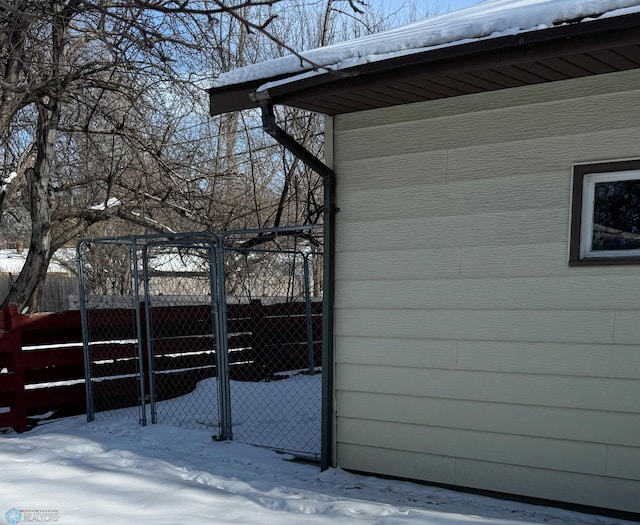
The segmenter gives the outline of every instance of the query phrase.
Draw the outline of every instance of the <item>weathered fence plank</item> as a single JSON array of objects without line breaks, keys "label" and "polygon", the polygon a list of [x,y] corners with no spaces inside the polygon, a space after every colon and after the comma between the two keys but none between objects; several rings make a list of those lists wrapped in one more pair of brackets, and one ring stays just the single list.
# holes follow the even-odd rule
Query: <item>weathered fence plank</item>
[{"label": "weathered fence plank", "polygon": [[[84,360],[80,314],[77,310],[54,314],[21,315],[11,304],[0,314],[0,426],[26,430],[35,424],[30,417],[52,409],[58,416],[85,413]],[[227,305],[230,378],[235,380],[254,381],[273,379],[278,372],[309,368],[309,352],[305,303],[263,306],[258,300],[246,305]],[[192,305],[156,308],[152,310],[153,361],[157,400],[164,400],[191,392],[199,381],[216,375],[215,358],[215,338],[211,331],[211,306]],[[136,320],[135,309],[90,310],[90,324],[92,331],[107,327],[108,340],[92,340],[91,350],[94,402],[98,411],[139,405],[138,384],[137,339],[131,339]],[[312,354],[314,366],[321,366],[322,303],[312,304]]]},{"label": "weathered fence plank", "polygon": [[[42,311],[55,312],[60,312],[74,309],[74,303],[73,298],[78,296],[78,280],[76,276],[71,276],[48,274],[45,279],[41,306]],[[4,299],[8,293],[12,284],[17,279],[17,274],[11,275],[0,275],[0,299]]]}]

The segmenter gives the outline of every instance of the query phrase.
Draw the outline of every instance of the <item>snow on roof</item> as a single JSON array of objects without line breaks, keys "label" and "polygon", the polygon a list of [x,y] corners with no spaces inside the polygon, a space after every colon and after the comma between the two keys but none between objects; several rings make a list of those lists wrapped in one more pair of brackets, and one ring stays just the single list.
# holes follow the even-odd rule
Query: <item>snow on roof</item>
[{"label": "snow on roof", "polygon": [[[284,75],[291,75],[313,71],[318,66],[339,70],[372,62],[411,54],[441,47],[457,45],[477,40],[489,39],[526,32],[578,21],[585,22],[599,18],[617,16],[640,12],[640,0],[487,0],[477,5],[433,17],[376,34],[301,53],[309,62],[302,63],[299,57],[291,55],[230,71],[219,76],[212,87],[217,88]],[[261,90],[269,88],[263,85]]]}]

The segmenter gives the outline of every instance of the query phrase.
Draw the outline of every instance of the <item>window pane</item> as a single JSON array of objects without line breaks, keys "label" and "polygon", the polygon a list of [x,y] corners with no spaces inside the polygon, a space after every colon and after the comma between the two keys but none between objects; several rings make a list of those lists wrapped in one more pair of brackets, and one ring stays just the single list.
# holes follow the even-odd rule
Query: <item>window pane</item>
[{"label": "window pane", "polygon": [[592,250],[621,250],[640,249],[640,179],[609,182],[600,182],[595,184],[594,203]]}]

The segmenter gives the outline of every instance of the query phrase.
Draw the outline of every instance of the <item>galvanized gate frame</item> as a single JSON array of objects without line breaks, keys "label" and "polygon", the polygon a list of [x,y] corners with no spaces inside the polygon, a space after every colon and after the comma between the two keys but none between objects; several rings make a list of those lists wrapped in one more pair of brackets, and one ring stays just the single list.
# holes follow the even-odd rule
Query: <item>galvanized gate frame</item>
[{"label": "galvanized gate frame", "polygon": [[[147,322],[143,328],[141,321],[141,297],[144,297],[145,319],[149,319],[150,311],[148,252],[150,247],[184,247],[205,246],[208,252],[211,289],[212,325],[215,331],[216,345],[216,362],[218,373],[218,394],[220,430],[220,439],[226,440],[232,438],[230,399],[224,289],[223,247],[218,236],[211,232],[185,233],[96,238],[80,240],[77,245],[78,273],[80,284],[79,291],[85,365],[85,382],[87,405],[87,421],[95,421],[95,406],[93,393],[89,333],[88,298],[85,292],[85,274],[82,251],[83,245],[90,242],[128,246],[131,259],[133,282],[133,295],[132,300],[135,304],[137,344],[137,355],[139,370],[138,390],[139,400],[139,421],[141,425],[147,425],[147,415],[146,404],[149,403],[152,423],[156,423],[153,364],[153,343],[150,324]],[[145,364],[143,342],[146,338],[147,360]],[[150,388],[146,391],[144,377],[148,377]],[[143,269],[140,268],[140,251],[142,262]]]},{"label": "galvanized gate frame", "polygon": [[[247,247],[243,242],[249,239],[255,239],[263,236],[267,242],[289,239],[305,236],[322,236],[324,227],[320,224],[270,228],[233,230],[225,232],[222,236],[224,243],[224,253],[233,252],[247,254],[251,253],[274,254],[280,254],[298,257],[302,260],[303,282],[302,297],[305,303],[306,319],[306,337],[307,359],[306,375],[312,376],[317,373],[314,355],[314,333],[312,317],[312,296],[310,284],[310,257],[315,256],[324,256],[324,251],[319,251],[310,245],[298,248],[288,246],[280,248],[271,248],[265,243],[264,247],[250,243]],[[275,448],[281,451],[294,454],[305,459],[316,460],[322,458],[322,442],[324,431],[323,426],[322,413],[325,403],[324,391],[319,391],[317,399],[320,405],[320,409],[318,413],[320,446],[319,450],[311,449],[297,449]],[[323,378],[330,373],[323,355],[321,367]],[[265,446],[261,443],[248,440],[247,443],[261,446]],[[229,298],[227,291],[224,297]],[[245,420],[245,426],[250,424]]]},{"label": "galvanized gate frame", "polygon": [[144,292],[145,320],[148,363],[149,391],[148,398],[150,406],[152,424],[157,424],[157,418],[154,379],[154,355],[153,348],[154,340],[151,321],[152,311],[152,303],[150,293],[149,249],[155,247],[174,247],[192,248],[198,246],[203,246],[207,249],[209,261],[209,281],[211,285],[211,296],[212,324],[215,333],[216,359],[218,383],[218,393],[220,432],[219,438],[223,440],[232,439],[232,430],[230,400],[230,387],[228,369],[228,358],[226,324],[224,317],[225,308],[223,259],[224,251],[216,235],[209,232],[195,234],[186,234],[168,239],[150,241],[145,244],[142,251]]},{"label": "galvanized gate frame", "polygon": [[[95,421],[95,406],[91,378],[92,377],[89,341],[88,298],[85,292],[85,269],[82,263],[83,259],[82,251],[83,245],[93,242],[108,244],[129,246],[129,253],[131,257],[132,273],[134,277],[133,282],[133,300],[135,304],[136,320],[136,334],[142,334],[140,320],[139,282],[136,277],[139,273],[137,253],[137,241],[139,237],[133,236],[125,237],[106,237],[95,239],[81,239],[76,246],[79,283],[79,297],[83,338],[83,344],[86,400],[87,410],[87,421]],[[143,403],[139,402],[139,423],[146,426],[146,411]],[[137,356],[139,365],[143,360],[142,338],[137,337]],[[138,392],[139,400],[144,400],[146,396],[144,381],[138,380]]]},{"label": "galvanized gate frame", "polygon": [[[322,232],[323,225],[306,225],[295,227],[228,231],[222,237],[210,232],[166,234],[84,239],[78,242],[77,248],[78,260],[78,273],[80,281],[80,302],[83,333],[83,346],[85,357],[85,383],[87,399],[87,419],[92,422],[95,418],[95,406],[93,394],[89,333],[88,300],[85,291],[85,280],[82,252],[83,242],[119,244],[129,251],[132,276],[132,290],[131,301],[135,303],[137,348],[139,403],[139,421],[142,426],[147,424],[147,404],[150,410],[152,424],[157,422],[154,376],[153,329],[149,321],[153,314],[149,280],[151,275],[149,251],[154,248],[201,248],[206,250],[209,260],[209,281],[211,288],[211,320],[215,335],[215,355],[217,372],[220,440],[229,440],[233,438],[228,352],[227,309],[224,257],[227,251],[243,252],[284,253],[302,257],[304,276],[304,296],[307,314],[307,341],[309,374],[315,373],[311,319],[311,296],[309,282],[309,257],[323,254],[317,251],[296,249],[279,250],[253,247],[244,249],[241,244],[231,242],[232,237],[245,236],[270,235],[274,238],[306,233]],[[149,390],[145,389],[145,377],[148,378]],[[323,393],[322,406],[326,402]],[[143,307],[145,323],[142,321]]]}]

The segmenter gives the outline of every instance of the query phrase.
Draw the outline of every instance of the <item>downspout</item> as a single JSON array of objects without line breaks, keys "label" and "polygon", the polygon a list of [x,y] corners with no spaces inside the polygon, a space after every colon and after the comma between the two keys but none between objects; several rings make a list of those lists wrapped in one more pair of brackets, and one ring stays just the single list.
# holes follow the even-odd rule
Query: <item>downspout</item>
[{"label": "downspout", "polygon": [[[334,333],[333,313],[334,293],[335,215],[336,211],[335,202],[335,175],[332,169],[325,164],[285,131],[276,124],[273,108],[273,103],[269,100],[261,100],[263,130],[294,155],[322,177],[324,200],[323,210],[324,242],[323,269],[323,318],[322,341],[322,403],[321,426],[321,469],[326,470],[331,466],[332,456],[333,428],[333,411],[334,379],[333,375],[334,353],[333,337]],[[265,97],[265,92],[259,94]]]}]

